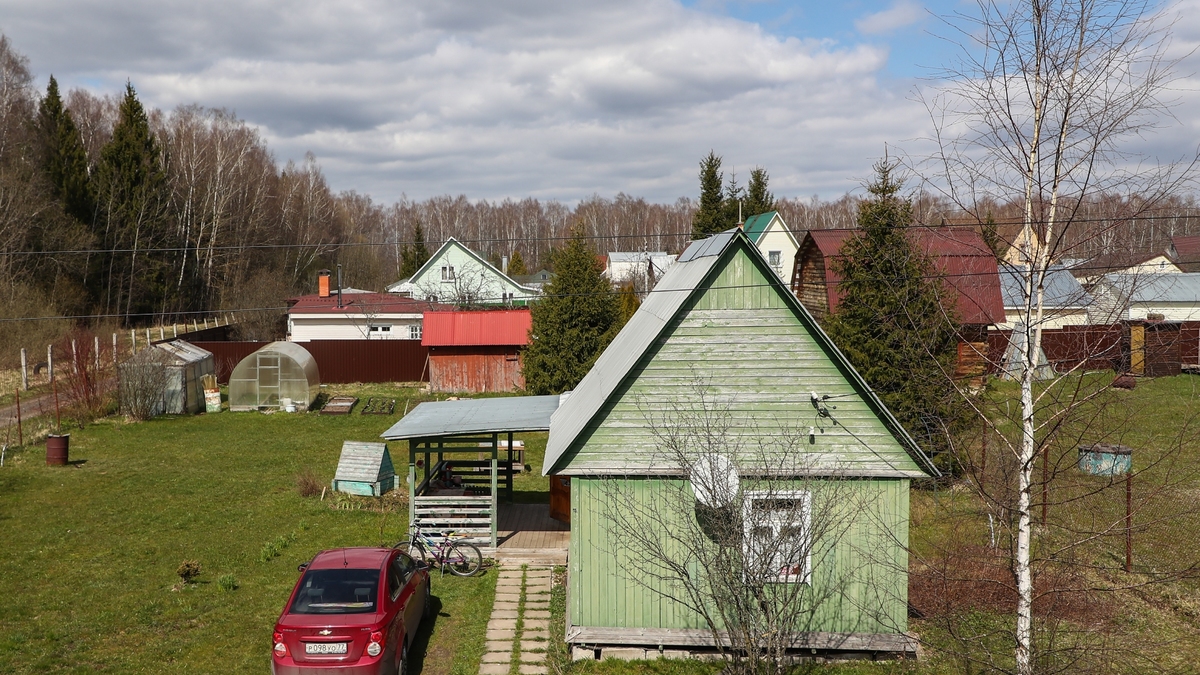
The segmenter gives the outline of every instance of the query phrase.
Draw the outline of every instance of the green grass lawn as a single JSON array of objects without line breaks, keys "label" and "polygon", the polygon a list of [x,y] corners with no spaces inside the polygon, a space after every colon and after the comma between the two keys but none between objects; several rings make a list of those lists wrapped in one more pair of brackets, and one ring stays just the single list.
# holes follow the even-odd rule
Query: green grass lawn
[{"label": "green grass lawn", "polygon": [[[339,546],[391,544],[403,537],[406,513],[331,509],[332,499],[301,498],[296,487],[296,475],[309,468],[325,483],[332,479],[343,440],[375,441],[415,398],[419,390],[373,387],[330,387],[326,392],[399,397],[394,416],[291,414],[232,413],[159,419],[137,425],[106,419],[71,433],[71,467],[46,467],[40,445],[9,455],[0,474],[0,594],[8,599],[0,616],[0,672],[228,673],[268,671],[271,629],[297,577],[296,566],[320,550]],[[433,576],[440,611],[430,633],[423,635],[414,654],[414,672],[476,674],[494,590],[494,573],[470,579]],[[181,588],[175,570],[188,559],[198,560],[204,569],[196,584]],[[216,581],[225,574],[236,578],[237,590],[223,590]]]}]

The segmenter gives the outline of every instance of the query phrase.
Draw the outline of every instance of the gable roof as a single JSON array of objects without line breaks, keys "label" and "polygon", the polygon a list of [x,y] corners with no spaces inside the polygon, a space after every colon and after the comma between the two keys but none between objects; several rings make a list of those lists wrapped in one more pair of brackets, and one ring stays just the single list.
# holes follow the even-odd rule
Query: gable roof
[{"label": "gable roof", "polygon": [[549,395],[437,401],[421,403],[380,436],[389,440],[401,440],[509,432],[544,431],[549,429],[552,415],[559,406],[562,396]]},{"label": "gable roof", "polygon": [[751,241],[757,245],[768,230],[771,223],[775,218],[779,219],[780,224],[784,230],[792,240],[793,244],[798,246],[798,242],[777,211],[770,211],[765,213],[753,215],[747,218],[743,224],[743,228]]},{"label": "gable roof", "polygon": [[426,312],[423,317],[422,346],[524,346],[528,344],[531,325],[531,311],[527,309],[502,309],[498,310],[470,310]]},{"label": "gable roof", "polygon": [[[419,278],[436,265],[438,260],[445,251],[451,247],[455,247],[465,252],[485,269],[489,270],[502,279],[506,280],[515,286],[535,295],[539,293],[537,289],[529,288],[517,282],[471,249],[451,236],[406,282],[410,282]],[[399,287],[401,283],[393,284],[390,288]]]},{"label": "gable roof", "polygon": [[[921,469],[916,475],[940,475],[937,469],[807,311],[785,287],[744,232],[736,228],[691,243],[599,358],[571,395],[553,415],[543,467],[543,476],[551,473],[609,401],[616,397],[618,390],[644,357],[662,337],[669,325],[682,314],[690,301],[705,291],[719,265],[736,250],[743,250],[757,264],[770,287],[776,291],[801,324],[830,357],[834,364],[895,439]],[[913,477],[908,473],[897,470],[890,475]]]},{"label": "gable roof", "polygon": [[1200,273],[1168,273],[1135,275],[1111,273],[1103,276],[1103,283],[1111,288],[1126,302],[1146,304],[1165,303],[1200,304]]},{"label": "gable roof", "polygon": [[[933,258],[934,264],[955,296],[955,307],[963,324],[996,324],[1005,322],[1004,303],[995,255],[979,233],[968,227],[942,227],[938,228],[916,227],[908,230],[915,244]],[[809,241],[818,248],[826,261],[825,268],[826,293],[830,312],[835,310],[840,301],[839,287],[841,278],[829,261],[841,257],[841,249],[847,240],[859,234],[859,229],[808,230],[796,256],[801,256]]]},{"label": "gable roof", "polygon": [[1200,235],[1190,235],[1188,236],[1174,236],[1168,252],[1170,258],[1183,272],[1200,272]]},{"label": "gable roof", "polygon": [[[1070,271],[1064,265],[1053,265],[1048,270],[1043,282],[1043,303],[1046,308],[1084,308],[1090,305],[1092,300]],[[1007,309],[1024,306],[1024,266],[1013,266],[1006,263],[1000,265],[999,272],[1004,304]]]}]

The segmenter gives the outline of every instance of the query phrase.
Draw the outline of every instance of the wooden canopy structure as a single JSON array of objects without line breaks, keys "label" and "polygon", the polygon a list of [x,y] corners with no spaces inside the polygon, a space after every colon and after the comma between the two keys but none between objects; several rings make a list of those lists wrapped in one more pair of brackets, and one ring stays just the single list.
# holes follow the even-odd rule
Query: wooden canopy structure
[{"label": "wooden canopy structure", "polygon": [[560,396],[526,396],[422,403],[383,434],[383,438],[393,441],[407,440],[409,445],[407,479],[409,491],[409,523],[419,525],[429,537],[440,539],[446,531],[453,531],[484,548],[496,549],[497,542],[498,498],[502,491],[509,503],[513,497],[514,433],[550,430],[550,416],[559,406]]}]

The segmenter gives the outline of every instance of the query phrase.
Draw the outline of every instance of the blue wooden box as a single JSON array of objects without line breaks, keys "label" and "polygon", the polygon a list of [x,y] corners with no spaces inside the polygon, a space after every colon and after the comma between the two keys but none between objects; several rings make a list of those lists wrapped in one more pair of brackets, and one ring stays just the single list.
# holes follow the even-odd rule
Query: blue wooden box
[{"label": "blue wooden box", "polygon": [[1128,474],[1131,469],[1132,448],[1122,445],[1098,443],[1088,446],[1080,446],[1078,462],[1079,469],[1089,474],[1103,476],[1118,476]]},{"label": "blue wooden box", "polygon": [[397,487],[398,481],[386,443],[345,441],[342,450],[332,487],[333,491],[366,496],[381,496]]}]

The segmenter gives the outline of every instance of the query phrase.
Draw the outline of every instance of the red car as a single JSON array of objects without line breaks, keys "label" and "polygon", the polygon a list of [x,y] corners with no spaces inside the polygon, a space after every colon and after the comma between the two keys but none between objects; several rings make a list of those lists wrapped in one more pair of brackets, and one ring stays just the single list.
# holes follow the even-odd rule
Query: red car
[{"label": "red car", "polygon": [[430,610],[430,581],[428,569],[400,550],[388,548],[345,548],[323,551],[300,568],[303,573],[274,629],[272,672],[278,675],[311,675],[318,673],[346,675],[406,674],[408,651],[423,618]]}]

